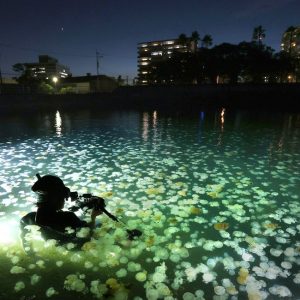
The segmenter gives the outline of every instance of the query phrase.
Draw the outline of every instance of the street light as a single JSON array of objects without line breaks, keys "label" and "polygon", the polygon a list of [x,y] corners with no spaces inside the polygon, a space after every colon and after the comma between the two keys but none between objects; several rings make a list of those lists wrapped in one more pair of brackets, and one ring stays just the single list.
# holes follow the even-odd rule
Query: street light
[{"label": "street light", "polygon": [[55,75],[52,79],[53,83],[54,81],[55,89],[55,94],[57,92],[57,88],[56,85],[58,81],[58,79]]}]

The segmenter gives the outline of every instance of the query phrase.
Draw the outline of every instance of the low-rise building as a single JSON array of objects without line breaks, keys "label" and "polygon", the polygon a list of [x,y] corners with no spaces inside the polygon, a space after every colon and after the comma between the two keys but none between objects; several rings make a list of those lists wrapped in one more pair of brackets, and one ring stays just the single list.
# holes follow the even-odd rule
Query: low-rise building
[{"label": "low-rise building", "polygon": [[155,68],[155,64],[162,61],[166,60],[172,57],[175,53],[179,53],[194,52],[197,50],[197,43],[193,40],[191,38],[187,38],[185,42],[183,42],[178,39],[161,40],[157,41],[145,42],[138,44],[138,84],[147,85],[152,84],[156,84],[155,79],[153,79],[152,74]]},{"label": "low-rise building", "polygon": [[62,93],[71,93],[82,94],[86,93],[107,92],[111,92],[119,86],[117,80],[114,78],[103,75],[92,75],[88,74],[85,76],[79,76],[73,77],[71,76],[64,79],[61,79],[58,83],[59,88]]}]

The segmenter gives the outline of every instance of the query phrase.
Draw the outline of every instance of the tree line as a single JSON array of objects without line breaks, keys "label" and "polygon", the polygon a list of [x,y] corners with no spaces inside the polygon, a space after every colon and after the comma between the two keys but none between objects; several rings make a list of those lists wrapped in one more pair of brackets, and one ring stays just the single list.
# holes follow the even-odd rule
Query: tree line
[{"label": "tree line", "polygon": [[[223,43],[212,47],[213,41],[211,35],[205,35],[201,39],[198,32],[194,31],[189,38],[186,34],[180,34],[178,38],[179,43],[189,48],[191,42],[201,45],[196,50],[187,52],[177,51],[169,58],[153,61],[150,78],[150,82],[158,84],[186,84],[195,83],[199,84],[206,83],[236,83],[240,82],[249,83],[263,83],[288,82],[300,80],[300,71],[299,57],[293,55],[288,51],[275,52],[275,50],[263,43],[266,36],[265,29],[261,26],[256,26],[253,31],[252,40],[249,42],[244,41],[237,44]],[[294,30],[295,27],[289,27],[289,30]]]}]

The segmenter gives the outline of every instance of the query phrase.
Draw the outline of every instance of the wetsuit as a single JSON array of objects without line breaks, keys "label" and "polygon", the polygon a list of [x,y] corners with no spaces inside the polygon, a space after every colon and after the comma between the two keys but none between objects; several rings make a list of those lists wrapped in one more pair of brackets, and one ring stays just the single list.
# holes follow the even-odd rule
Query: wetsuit
[{"label": "wetsuit", "polygon": [[73,212],[63,211],[52,211],[48,209],[44,208],[38,208],[36,215],[36,219],[35,220],[37,225],[42,226],[47,226],[57,231],[64,232],[66,227],[70,227],[74,229],[80,228],[83,227],[88,227],[87,222],[80,220]]}]

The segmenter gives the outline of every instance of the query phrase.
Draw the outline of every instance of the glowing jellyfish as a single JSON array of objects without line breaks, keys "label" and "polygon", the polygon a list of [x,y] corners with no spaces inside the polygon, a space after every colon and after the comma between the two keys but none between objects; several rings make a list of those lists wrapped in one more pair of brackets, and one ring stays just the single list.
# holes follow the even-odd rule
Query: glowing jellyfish
[{"label": "glowing jellyfish", "polygon": [[14,289],[17,293],[18,292],[26,287],[25,286],[25,285],[23,281],[18,281],[15,285]]},{"label": "glowing jellyfish", "polygon": [[124,264],[128,263],[128,258],[124,256],[120,258],[120,263]]},{"label": "glowing jellyfish", "polygon": [[147,279],[147,273],[145,272],[138,272],[135,276],[136,280],[142,282],[146,281]]},{"label": "glowing jellyfish", "polygon": [[254,260],[254,259],[253,255],[250,254],[246,252],[245,251],[242,255],[242,259],[247,262],[249,261],[253,262]]},{"label": "glowing jellyfish", "polygon": [[57,261],[56,264],[59,268],[60,267],[63,265],[63,261]]},{"label": "glowing jellyfish", "polygon": [[214,225],[214,229],[221,231],[222,230],[227,230],[229,228],[229,224],[228,223],[224,223],[224,222],[222,223],[215,223]]},{"label": "glowing jellyfish", "polygon": [[183,300],[195,300],[196,299],[195,295],[190,292],[185,292],[182,297]]},{"label": "glowing jellyfish", "polygon": [[33,285],[34,285],[40,281],[41,278],[42,277],[36,274],[34,274],[30,277],[31,281],[30,281],[32,286]]},{"label": "glowing jellyfish", "polygon": [[244,285],[246,284],[249,273],[249,271],[247,269],[243,268],[242,267],[239,271],[239,276],[237,277],[237,281],[240,285]]},{"label": "glowing jellyfish", "polygon": [[108,289],[105,284],[101,284],[99,280],[93,280],[95,281],[91,281],[91,285],[90,289],[91,293],[95,295],[99,299],[103,297],[103,296],[108,290]]},{"label": "glowing jellyfish", "polygon": [[271,248],[270,250],[270,254],[273,256],[278,257],[282,254],[283,251],[278,249]]},{"label": "glowing jellyfish", "polygon": [[146,295],[147,299],[156,300],[159,298],[159,294],[157,290],[151,288],[146,290]]},{"label": "glowing jellyfish", "polygon": [[13,256],[11,259],[11,260],[13,264],[17,264],[20,260],[21,259],[17,256]]},{"label": "glowing jellyfish", "polygon": [[46,292],[46,296],[50,298],[51,297],[56,294],[58,294],[58,293],[53,287],[49,287],[51,288],[48,288]]},{"label": "glowing jellyfish", "polygon": [[291,269],[292,268],[292,264],[291,263],[287,261],[283,261],[281,264],[282,268],[287,269]]},{"label": "glowing jellyfish", "polygon": [[25,271],[25,269],[21,267],[17,266],[13,266],[11,270],[10,271],[11,274],[17,274],[24,273]]},{"label": "glowing jellyfish", "polygon": [[127,270],[123,268],[121,269],[116,272],[116,276],[120,278],[125,277],[126,277],[127,273]]},{"label": "glowing jellyfish", "polygon": [[139,271],[141,269],[141,265],[137,263],[131,262],[129,262],[128,265],[128,271],[133,272]]},{"label": "glowing jellyfish", "polygon": [[298,274],[295,274],[295,276],[293,280],[294,283],[296,284],[300,284],[300,273],[296,273]]},{"label": "glowing jellyfish", "polygon": [[284,254],[284,255],[289,257],[294,256],[296,255],[295,250],[293,248],[289,247],[285,249]]},{"label": "glowing jellyfish", "polygon": [[38,260],[36,263],[37,266],[41,268],[45,268],[45,262],[41,260]]},{"label": "glowing jellyfish", "polygon": [[180,255],[176,254],[171,254],[170,256],[170,260],[175,263],[178,263],[181,259]]},{"label": "glowing jellyfish", "polygon": [[71,274],[67,276],[64,282],[64,288],[71,291],[82,292],[84,291],[86,287],[84,281],[81,280],[79,276],[74,274]]},{"label": "glowing jellyfish", "polygon": [[220,241],[215,241],[214,243],[214,247],[218,248],[222,248],[223,247],[223,243]]},{"label": "glowing jellyfish", "polygon": [[291,291],[287,288],[288,287],[277,285],[272,286],[274,287],[269,288],[269,292],[274,295],[278,295],[280,297],[291,297],[292,295]]},{"label": "glowing jellyfish", "polygon": [[202,277],[203,281],[203,282],[208,283],[214,280],[215,278],[215,277],[212,273],[208,272],[206,273],[204,273]]},{"label": "glowing jellyfish", "polygon": [[224,287],[222,286],[215,286],[214,289],[215,294],[218,295],[224,295],[226,291]]},{"label": "glowing jellyfish", "polygon": [[157,272],[155,273],[154,273],[152,278],[153,282],[162,282],[164,281],[166,277],[165,274]]}]

